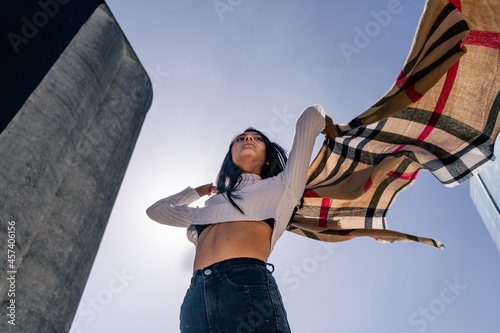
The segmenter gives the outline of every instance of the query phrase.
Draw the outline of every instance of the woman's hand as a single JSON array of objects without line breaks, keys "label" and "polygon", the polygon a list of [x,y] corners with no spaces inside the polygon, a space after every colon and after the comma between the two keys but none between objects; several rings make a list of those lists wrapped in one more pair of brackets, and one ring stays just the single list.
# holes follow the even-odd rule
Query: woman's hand
[{"label": "woman's hand", "polygon": [[198,187],[196,188],[195,189],[201,197],[205,195],[210,195],[215,193],[216,189],[216,188],[211,182],[210,184],[206,184]]},{"label": "woman's hand", "polygon": [[333,121],[329,116],[325,115],[325,127],[323,131],[320,133],[326,134],[330,139],[334,139],[335,137],[339,135],[337,130],[335,126],[334,125]]}]

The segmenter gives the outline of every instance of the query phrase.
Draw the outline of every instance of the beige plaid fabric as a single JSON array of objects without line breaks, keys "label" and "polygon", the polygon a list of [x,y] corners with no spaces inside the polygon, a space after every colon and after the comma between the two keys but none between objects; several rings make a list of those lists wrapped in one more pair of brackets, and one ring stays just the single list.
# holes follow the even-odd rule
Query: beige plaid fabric
[{"label": "beige plaid fabric", "polygon": [[314,239],[332,242],[343,241],[362,236],[372,237],[381,242],[416,241],[440,248],[442,244],[436,240],[388,230],[385,216],[397,194],[413,182],[421,169],[429,170],[446,186],[454,186],[463,182],[489,164],[493,156],[493,145],[499,130],[500,92],[500,0],[456,0],[450,1],[428,0],[425,7],[410,53],[401,72],[394,85],[377,103],[346,125],[337,125],[340,135],[333,140],[327,138],[310,167],[307,187],[287,230]]}]

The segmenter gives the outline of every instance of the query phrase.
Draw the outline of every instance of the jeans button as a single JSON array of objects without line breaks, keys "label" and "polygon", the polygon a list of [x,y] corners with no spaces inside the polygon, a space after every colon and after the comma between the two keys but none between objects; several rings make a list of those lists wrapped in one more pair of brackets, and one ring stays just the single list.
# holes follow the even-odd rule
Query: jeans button
[{"label": "jeans button", "polygon": [[205,275],[209,275],[213,272],[209,269],[206,269],[204,273]]}]

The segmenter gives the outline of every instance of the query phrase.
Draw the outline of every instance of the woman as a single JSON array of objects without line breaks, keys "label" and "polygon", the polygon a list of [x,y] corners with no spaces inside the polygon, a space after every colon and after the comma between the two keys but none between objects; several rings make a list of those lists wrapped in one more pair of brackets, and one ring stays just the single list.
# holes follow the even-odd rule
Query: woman
[{"label": "woman", "polygon": [[188,239],[196,245],[193,276],[181,309],[180,320],[181,332],[290,332],[285,310],[275,281],[267,266],[266,262],[276,242],[286,228],[292,214],[304,191],[309,164],[316,137],[322,132],[333,138],[336,133],[331,119],[326,116],[321,106],[315,105],[304,110],[297,120],[293,142],[288,159],[283,149],[254,128],[247,129],[232,141],[218,176],[216,194],[209,198],[202,209],[186,206],[204,195],[211,195],[215,190],[211,183],[194,189],[189,187],[179,193],[158,201],[147,209],[148,216],[157,222],[174,226],[187,227]]}]

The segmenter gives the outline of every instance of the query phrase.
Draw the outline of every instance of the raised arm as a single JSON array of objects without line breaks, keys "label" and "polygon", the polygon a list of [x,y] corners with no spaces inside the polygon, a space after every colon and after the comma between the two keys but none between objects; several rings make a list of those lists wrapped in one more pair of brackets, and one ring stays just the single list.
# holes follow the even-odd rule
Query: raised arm
[{"label": "raised arm", "polygon": [[298,201],[301,198],[306,184],[306,179],[312,153],[317,136],[325,129],[325,113],[323,109],[320,105],[315,105],[305,109],[297,120],[295,127],[295,132],[292,145],[286,167],[282,174],[283,180],[294,195]]}]

